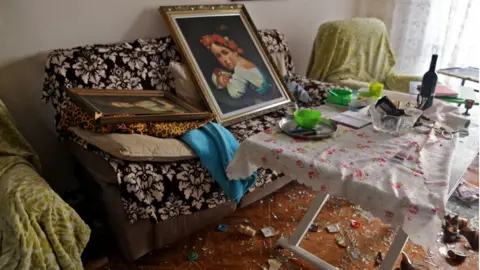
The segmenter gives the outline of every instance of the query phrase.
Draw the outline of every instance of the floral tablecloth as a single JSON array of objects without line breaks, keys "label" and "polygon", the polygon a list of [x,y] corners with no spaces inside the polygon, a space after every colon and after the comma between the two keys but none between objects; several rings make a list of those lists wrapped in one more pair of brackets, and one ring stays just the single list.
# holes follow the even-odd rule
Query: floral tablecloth
[{"label": "floral tablecloth", "polygon": [[[448,190],[449,178],[453,155],[458,139],[448,140],[438,137],[434,133],[422,134],[414,132],[401,136],[395,136],[375,131],[371,125],[358,130],[341,127],[331,139],[318,141],[308,141],[295,139],[284,134],[277,128],[270,129],[249,138],[241,144],[234,159],[227,169],[227,173],[230,179],[242,179],[259,167],[269,168],[283,173],[316,190],[345,198],[359,205],[393,226],[400,226],[415,243],[428,247],[434,244],[443,219]],[[404,160],[398,160],[395,156],[401,156]]]}]

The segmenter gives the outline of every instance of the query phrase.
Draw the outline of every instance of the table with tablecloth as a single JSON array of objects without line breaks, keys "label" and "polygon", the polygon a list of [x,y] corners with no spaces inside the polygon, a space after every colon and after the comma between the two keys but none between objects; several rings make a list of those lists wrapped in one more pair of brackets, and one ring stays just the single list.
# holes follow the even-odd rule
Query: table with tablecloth
[{"label": "table with tablecloth", "polygon": [[[357,130],[340,126],[332,138],[326,140],[312,141],[293,138],[285,134],[278,128],[272,128],[249,138],[241,144],[234,159],[226,170],[231,180],[244,177],[259,167],[270,168],[284,173],[319,192],[311,207],[290,240],[291,247],[298,245],[307,228],[318,213],[329,195],[340,196],[357,204],[392,226],[399,227],[401,232],[407,234],[413,242],[428,247],[434,243],[441,226],[449,189],[450,172],[455,149],[458,143],[458,134],[450,141],[432,131],[426,134],[412,131],[403,136],[395,136],[376,131],[370,126]],[[432,110],[433,117],[441,116],[443,109],[451,112],[452,107],[436,102],[442,107]],[[316,108],[323,112],[329,109],[326,106]],[[306,259],[313,254],[303,254]]]}]

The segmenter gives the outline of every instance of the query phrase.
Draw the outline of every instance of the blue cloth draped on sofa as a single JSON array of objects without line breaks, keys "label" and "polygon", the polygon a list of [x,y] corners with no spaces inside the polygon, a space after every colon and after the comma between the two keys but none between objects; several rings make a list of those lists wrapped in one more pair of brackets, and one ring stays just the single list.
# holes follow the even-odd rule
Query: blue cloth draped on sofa
[{"label": "blue cloth draped on sofa", "polygon": [[257,175],[256,172],[249,177],[238,181],[230,181],[227,176],[225,171],[230,162],[233,158],[239,146],[238,142],[228,130],[216,123],[209,123],[198,129],[192,130],[179,138],[191,147],[195,152],[199,158],[202,165],[206,167],[214,179],[224,191],[228,198],[238,203],[248,189],[255,181]]}]

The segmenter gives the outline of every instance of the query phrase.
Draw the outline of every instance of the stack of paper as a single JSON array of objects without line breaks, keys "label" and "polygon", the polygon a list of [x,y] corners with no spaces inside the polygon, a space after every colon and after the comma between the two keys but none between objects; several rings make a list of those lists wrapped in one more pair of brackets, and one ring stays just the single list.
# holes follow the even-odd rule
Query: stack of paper
[{"label": "stack of paper", "polygon": [[372,122],[371,117],[367,115],[368,107],[358,111],[346,111],[342,113],[337,115],[330,120],[332,120],[340,124],[341,124],[355,128],[361,128],[368,125]]},{"label": "stack of paper", "polygon": [[[459,94],[458,93],[446,85],[437,84],[435,90],[435,97],[455,97]],[[411,81],[410,84],[409,89],[410,94],[418,95],[420,92],[418,87],[422,84],[418,81]]]},{"label": "stack of paper", "polygon": [[435,96],[438,97],[455,97],[459,94],[453,90],[449,87],[445,85],[439,85],[437,84],[435,91]]}]

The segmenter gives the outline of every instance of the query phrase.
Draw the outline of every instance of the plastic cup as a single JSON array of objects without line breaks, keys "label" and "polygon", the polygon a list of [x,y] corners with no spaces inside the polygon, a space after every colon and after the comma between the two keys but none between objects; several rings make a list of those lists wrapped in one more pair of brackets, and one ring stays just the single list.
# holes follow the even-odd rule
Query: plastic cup
[{"label": "plastic cup", "polygon": [[369,93],[377,98],[377,99],[382,96],[382,94],[384,86],[382,83],[376,82],[375,83],[371,83],[369,87]]}]

